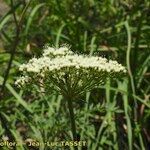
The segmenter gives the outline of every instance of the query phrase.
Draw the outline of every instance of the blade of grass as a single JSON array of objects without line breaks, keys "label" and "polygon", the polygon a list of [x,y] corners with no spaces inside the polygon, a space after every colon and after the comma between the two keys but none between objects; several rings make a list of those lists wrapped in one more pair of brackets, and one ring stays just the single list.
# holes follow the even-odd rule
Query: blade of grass
[{"label": "blade of grass", "polygon": [[141,150],[145,150],[145,145],[144,147],[143,139],[141,134],[139,134],[139,139],[141,147]]},{"label": "blade of grass", "polygon": [[16,130],[10,130],[12,134],[15,138],[17,144],[15,148],[17,150],[24,150],[23,143],[22,145],[23,142],[21,137],[18,131]]},{"label": "blade of grass", "polygon": [[[129,114],[129,109],[128,98],[127,94],[123,94],[123,101],[124,107],[125,117],[127,124],[127,132],[128,142],[128,146],[129,150],[132,150],[133,148],[133,144],[132,146],[133,142],[132,129],[132,127],[131,122]],[[127,92],[128,90],[127,86],[128,88],[128,80],[124,80],[124,81],[122,84],[120,81],[119,85],[120,89],[121,89]]]},{"label": "blade of grass", "polygon": [[[126,27],[128,42],[127,40],[128,47],[127,48],[126,59],[127,67],[130,79],[132,91],[134,95],[136,95],[135,86],[133,75],[131,69],[130,55],[131,53],[131,34],[130,27],[128,23],[128,21],[126,21],[125,24],[125,29]],[[137,103],[135,99],[134,100],[134,106],[135,104],[134,109],[134,118],[136,122],[137,120],[137,111],[136,113],[137,109]]]},{"label": "blade of grass", "polygon": [[16,99],[18,103],[22,105],[25,109],[31,113],[32,113],[32,111],[29,106],[22,98],[14,89],[11,85],[7,83],[6,86],[6,87],[13,95]]},{"label": "blade of grass", "polygon": [[83,47],[84,53],[86,51],[87,39],[87,31],[84,32],[84,38]]},{"label": "blade of grass", "polygon": [[96,38],[97,37],[93,36],[91,41],[90,48],[90,56],[94,54],[93,53],[95,49],[93,48],[95,48],[94,45]]},{"label": "blade of grass", "polygon": [[[99,129],[98,132],[97,137],[94,139],[96,139],[96,143],[92,145],[92,149],[94,150],[98,148],[98,146],[100,143],[101,142],[100,137],[103,138],[102,133],[103,129],[106,127],[106,123],[109,116],[108,112],[104,117],[101,124]],[[104,138],[105,138],[105,137],[104,136]]]},{"label": "blade of grass", "polygon": [[0,22],[0,32],[4,26],[9,20],[11,17],[12,16],[8,15]]},{"label": "blade of grass", "polygon": [[115,107],[116,103],[114,98],[114,101],[112,101],[113,97],[112,99],[110,94],[111,92],[110,86],[111,87],[110,83],[111,83],[110,79],[109,78],[106,84],[106,99],[107,103],[106,101],[108,109],[107,108],[108,117],[108,121],[107,119],[109,126],[110,124],[110,128],[116,132],[113,132],[113,141],[114,139],[113,143],[114,141],[114,146],[113,146],[115,150],[116,150],[120,149],[118,147],[117,138],[115,120],[114,122],[112,118],[114,118],[114,112],[110,110],[114,108],[110,108],[112,107]]},{"label": "blade of grass", "polygon": [[32,22],[35,15],[39,9],[45,5],[45,3],[41,3],[41,4],[36,5],[33,9],[28,17],[28,18],[25,30],[25,35],[27,35]]},{"label": "blade of grass", "polygon": [[[18,103],[22,105],[25,109],[31,113],[32,113],[32,111],[29,106],[22,98],[15,90],[9,83],[6,83],[6,87],[16,99]],[[0,76],[0,82],[4,81],[3,80],[2,76],[1,78]]]},{"label": "blade of grass", "polygon": [[138,89],[140,87],[141,83],[144,78],[144,75],[148,69],[150,60],[150,56],[148,56],[145,60],[140,68],[138,73],[139,79],[137,85]]},{"label": "blade of grass", "polygon": [[59,43],[62,31],[65,26],[65,24],[62,24],[58,31],[56,38],[56,42],[55,45],[57,49],[59,47]]}]

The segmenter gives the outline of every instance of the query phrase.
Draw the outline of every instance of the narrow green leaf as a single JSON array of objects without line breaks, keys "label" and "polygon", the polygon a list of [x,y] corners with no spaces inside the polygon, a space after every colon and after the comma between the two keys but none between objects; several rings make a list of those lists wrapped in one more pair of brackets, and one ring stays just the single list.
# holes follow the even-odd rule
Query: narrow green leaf
[{"label": "narrow green leaf", "polygon": [[32,113],[32,111],[29,106],[22,98],[14,89],[11,85],[7,83],[6,85],[7,89],[11,92],[16,99],[18,103],[22,105],[25,109]]},{"label": "narrow green leaf", "polygon": [[3,26],[7,23],[11,16],[9,15],[7,15],[0,23],[0,32],[2,30]]},{"label": "narrow green leaf", "polygon": [[41,3],[41,4],[36,5],[33,9],[29,16],[28,17],[27,24],[26,25],[25,32],[26,36],[28,32],[31,24],[35,15],[39,9],[45,5],[45,3]]}]

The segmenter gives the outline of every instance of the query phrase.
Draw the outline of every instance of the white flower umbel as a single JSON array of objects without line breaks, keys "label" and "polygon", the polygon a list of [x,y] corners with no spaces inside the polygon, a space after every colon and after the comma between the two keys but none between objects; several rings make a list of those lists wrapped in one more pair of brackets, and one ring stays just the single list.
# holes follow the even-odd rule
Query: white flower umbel
[{"label": "white flower umbel", "polygon": [[45,87],[45,91],[46,89],[46,85],[50,85],[52,86],[64,95],[68,94],[68,92],[74,96],[75,96],[82,93],[86,90],[89,90],[100,84],[104,83],[108,77],[112,78],[116,78],[126,73],[126,69],[120,64],[116,61],[109,60],[109,61],[105,58],[94,56],[83,55],[79,55],[74,53],[67,47],[62,47],[57,49],[52,47],[47,47],[44,51],[43,55],[39,58],[33,58],[26,64],[22,64],[19,69],[19,70],[23,72],[23,77],[19,78],[16,82],[17,85],[21,86],[27,83],[31,82],[35,84],[42,85]]},{"label": "white flower umbel", "polygon": [[27,63],[20,66],[19,70],[22,72],[23,76],[19,78],[16,82],[17,85],[22,86],[29,85],[34,86],[32,85],[37,85],[41,91],[49,94],[51,89],[56,90],[61,93],[68,103],[68,107],[70,115],[71,125],[72,132],[74,141],[77,141],[75,121],[75,117],[74,116],[72,100],[76,98],[83,93],[88,90],[90,90],[97,86],[102,84],[109,78],[118,78],[126,73],[126,69],[122,65],[115,61],[109,60],[109,61],[105,58],[94,56],[83,55],[79,55],[74,53],[67,47],[56,48],[50,47],[46,47],[43,54],[40,58],[33,58]]}]

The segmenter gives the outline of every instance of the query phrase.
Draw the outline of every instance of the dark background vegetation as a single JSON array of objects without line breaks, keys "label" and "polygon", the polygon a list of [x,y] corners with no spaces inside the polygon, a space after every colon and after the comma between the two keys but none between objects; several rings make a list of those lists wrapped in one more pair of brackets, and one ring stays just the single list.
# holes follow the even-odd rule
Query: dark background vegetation
[{"label": "dark background vegetation", "polygon": [[[0,101],[0,132],[1,140],[8,137],[10,141],[20,140],[24,141],[28,139],[33,140],[37,140],[41,142],[46,141],[54,141],[71,140],[68,113],[65,111],[67,106],[60,95],[56,93],[52,93],[42,96],[36,90],[25,92],[14,86],[14,82],[19,75],[18,66],[22,63],[26,62],[34,56],[39,56],[42,52],[43,46],[46,44],[57,46],[65,43],[69,44],[74,52],[79,53],[102,56],[111,59],[116,60],[127,68],[128,72],[127,76],[121,80],[117,80],[113,82],[109,82],[105,85],[93,90],[74,103],[78,136],[82,140],[88,141],[87,147],[78,149],[87,149],[91,150],[100,149],[112,149],[139,150],[150,149],[150,93],[150,6],[150,0],[120,0],[116,1],[112,0],[36,0],[0,0],[0,82],[1,86]],[[33,148],[25,145],[15,148],[20,150]],[[54,147],[51,149],[72,149],[65,147]],[[39,150],[51,148],[41,146]],[[7,149],[7,147],[1,147],[1,149]]]}]

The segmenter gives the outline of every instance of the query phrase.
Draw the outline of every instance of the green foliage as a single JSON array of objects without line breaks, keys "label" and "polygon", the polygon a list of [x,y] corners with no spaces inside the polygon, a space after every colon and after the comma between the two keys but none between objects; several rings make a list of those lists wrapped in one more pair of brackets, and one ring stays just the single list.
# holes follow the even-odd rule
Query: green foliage
[{"label": "green foliage", "polygon": [[[67,102],[58,93],[50,91],[49,96],[39,92],[36,86],[31,90],[27,89],[23,91],[14,86],[14,82],[19,75],[18,68],[19,64],[26,62],[34,56],[38,56],[42,53],[42,49],[45,44],[53,45],[57,47],[62,44],[66,43],[70,45],[72,50],[79,54],[87,54],[101,56],[111,59],[115,59],[126,67],[129,75],[121,80],[110,81],[103,86],[100,86],[87,93],[78,99],[73,103],[78,137],[82,140],[87,142],[86,149],[90,150],[103,149],[111,149],[140,150],[149,149],[150,137],[149,127],[150,111],[150,104],[149,100],[150,96],[150,49],[149,45],[150,29],[149,0],[126,1],[120,1],[106,0],[102,1],[96,0],[47,0],[29,1],[25,0],[17,1],[18,0],[10,1],[6,0],[0,3],[0,11],[3,3],[8,7],[0,16],[0,83],[1,87],[0,100],[0,140],[8,137],[10,141],[23,141],[36,140],[42,143],[46,141],[54,142],[63,141],[71,141],[72,136]],[[19,150],[27,150],[32,148],[26,144],[21,144],[16,148]],[[73,147],[58,147],[55,146],[51,149],[73,149]],[[41,145],[38,149],[42,150],[51,148]],[[6,146],[0,148],[5,150],[10,149]],[[78,147],[79,150],[86,148],[84,147]],[[5,89],[3,83],[6,79]],[[8,67],[9,61],[12,64]],[[8,77],[6,76],[8,71]]]}]

